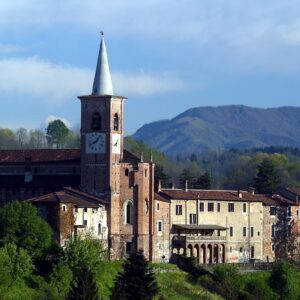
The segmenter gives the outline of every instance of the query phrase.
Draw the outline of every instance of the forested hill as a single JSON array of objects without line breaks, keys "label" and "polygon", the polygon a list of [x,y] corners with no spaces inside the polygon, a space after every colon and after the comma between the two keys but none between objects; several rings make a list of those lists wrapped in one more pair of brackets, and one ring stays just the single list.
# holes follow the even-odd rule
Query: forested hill
[{"label": "forested hill", "polygon": [[170,120],[163,120],[144,125],[132,136],[136,139],[142,140],[152,147],[171,155],[203,152],[207,150],[239,149],[243,149],[256,147],[279,146],[300,147],[300,107],[290,107],[270,108],[266,109],[249,107],[240,105],[230,105],[232,106],[209,107],[203,107],[193,108],[186,111]]}]

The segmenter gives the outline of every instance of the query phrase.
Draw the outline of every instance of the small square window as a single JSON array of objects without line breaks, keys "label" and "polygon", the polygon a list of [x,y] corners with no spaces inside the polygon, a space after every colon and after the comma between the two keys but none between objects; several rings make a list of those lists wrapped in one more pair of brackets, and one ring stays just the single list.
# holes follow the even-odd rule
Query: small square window
[{"label": "small square window", "polygon": [[84,212],[87,212],[87,208],[84,208]]},{"label": "small square window", "polygon": [[214,210],[214,203],[208,203],[208,212],[213,212]]},{"label": "small square window", "polygon": [[182,205],[176,205],[176,215],[182,215]]},{"label": "small square window", "polygon": [[234,212],[234,203],[228,203],[228,212]]},{"label": "small square window", "polygon": [[271,216],[275,216],[277,214],[277,210],[276,207],[270,207],[270,214]]}]

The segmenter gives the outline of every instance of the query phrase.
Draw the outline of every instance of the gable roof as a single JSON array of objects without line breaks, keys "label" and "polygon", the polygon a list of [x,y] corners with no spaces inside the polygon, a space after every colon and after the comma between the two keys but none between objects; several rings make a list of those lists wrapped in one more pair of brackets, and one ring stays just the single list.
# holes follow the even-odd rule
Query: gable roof
[{"label": "gable roof", "polygon": [[242,191],[240,192],[242,197],[239,197],[238,191],[228,190],[186,190],[167,189],[163,189],[159,194],[163,197],[170,199],[191,200],[208,200],[225,201],[248,202],[262,202],[266,206],[287,206],[296,205],[294,202],[280,195],[274,194],[275,195],[259,194],[254,194],[250,192]]},{"label": "gable roof", "polygon": [[26,201],[34,204],[41,203],[73,203],[76,207],[83,208],[95,208],[99,207],[100,204],[108,204],[108,202],[103,199],[100,198],[88,193],[82,192],[82,191],[71,188],[64,188],[62,190],[44,195],[35,197],[27,200]]},{"label": "gable roof", "polygon": [[32,163],[51,162],[80,162],[80,149],[27,149],[25,150],[0,150],[0,164],[7,163],[24,163],[28,157]]}]

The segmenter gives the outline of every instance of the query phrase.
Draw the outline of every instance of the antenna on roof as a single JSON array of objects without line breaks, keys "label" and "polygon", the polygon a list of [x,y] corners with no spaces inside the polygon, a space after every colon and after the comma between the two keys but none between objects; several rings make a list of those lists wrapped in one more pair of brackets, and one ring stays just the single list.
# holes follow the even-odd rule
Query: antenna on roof
[{"label": "antenna on roof", "polygon": [[102,31],[100,31],[100,33],[103,37],[104,36],[104,32]]}]

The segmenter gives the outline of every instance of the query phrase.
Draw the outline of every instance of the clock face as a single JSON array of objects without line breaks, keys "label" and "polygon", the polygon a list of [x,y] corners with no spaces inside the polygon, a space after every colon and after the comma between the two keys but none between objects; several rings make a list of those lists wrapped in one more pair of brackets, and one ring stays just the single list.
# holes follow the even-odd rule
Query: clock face
[{"label": "clock face", "polygon": [[119,134],[113,134],[112,137],[112,153],[115,154],[120,154],[121,150],[121,144],[120,146],[121,140],[121,135]]},{"label": "clock face", "polygon": [[93,154],[99,153],[102,154],[106,152],[106,135],[107,134],[94,132],[95,133],[87,133],[86,136],[86,153]]}]

